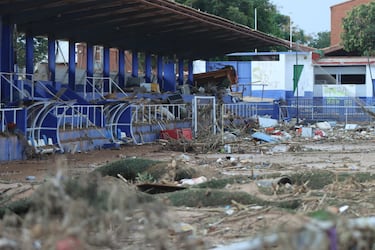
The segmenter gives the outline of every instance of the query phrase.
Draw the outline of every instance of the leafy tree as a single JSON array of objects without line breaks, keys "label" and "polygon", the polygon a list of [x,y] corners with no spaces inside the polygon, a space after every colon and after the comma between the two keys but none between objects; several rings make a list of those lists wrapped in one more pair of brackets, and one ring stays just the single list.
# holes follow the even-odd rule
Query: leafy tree
[{"label": "leafy tree", "polygon": [[[275,5],[268,0],[233,0],[229,1],[219,0],[175,0],[178,2],[199,10],[207,12],[247,26],[251,28],[255,28],[255,8],[257,12],[257,29],[262,32],[276,36],[286,40],[290,40],[290,17],[280,14]],[[304,31],[295,26],[293,29],[293,41],[302,44],[307,44],[311,37],[307,36]],[[285,49],[284,47],[279,49]]]},{"label": "leafy tree", "polygon": [[255,28],[255,8],[257,11],[257,30],[280,37],[285,38],[285,31],[289,22],[289,18],[280,14],[277,10],[275,5],[271,4],[268,0],[233,0],[229,1],[219,0],[179,0],[175,1],[196,9],[231,20],[237,23],[245,25],[251,28]]},{"label": "leafy tree", "polygon": [[[34,65],[37,63],[47,59],[48,43],[48,42],[47,38],[43,37],[34,37]],[[17,64],[19,68],[24,68],[26,63],[26,36],[24,33],[20,33],[15,39],[16,39],[16,44],[15,48],[17,57]]]},{"label": "leafy tree", "polygon": [[293,29],[293,41],[298,43],[301,44],[307,44],[308,40],[309,37],[305,34],[304,30],[301,29],[297,27]]},{"label": "leafy tree", "polygon": [[343,32],[341,36],[343,45],[345,50],[349,52],[357,52],[363,55],[375,55],[375,2],[370,2],[369,4],[365,4],[354,7],[343,20]]},{"label": "leafy tree", "polygon": [[231,20],[237,23],[242,23],[240,24],[248,23],[248,18],[245,13],[241,12],[238,7],[233,6],[229,6],[227,10],[227,13],[230,17],[231,15]]},{"label": "leafy tree", "polygon": [[319,49],[325,48],[330,46],[330,32],[325,31],[327,32],[318,32],[316,37],[312,37],[308,43],[308,46]]}]

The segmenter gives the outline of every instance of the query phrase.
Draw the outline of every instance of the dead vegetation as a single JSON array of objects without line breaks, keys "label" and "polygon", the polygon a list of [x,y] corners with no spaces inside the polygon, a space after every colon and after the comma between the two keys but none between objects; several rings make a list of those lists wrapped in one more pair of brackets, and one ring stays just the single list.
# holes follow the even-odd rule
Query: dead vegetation
[{"label": "dead vegetation", "polygon": [[[71,244],[73,249],[242,249],[326,249],[334,245],[340,249],[372,249],[374,230],[373,215],[375,211],[375,197],[373,193],[375,183],[373,151],[375,151],[370,138],[375,138],[369,131],[328,131],[335,141],[329,138],[309,139],[298,137],[290,130],[293,139],[274,143],[256,141],[234,132],[230,132],[232,152],[224,152],[221,137],[211,137],[203,151],[196,140],[190,141],[193,151],[174,146],[165,151],[166,146],[143,157],[128,157],[109,162],[86,174],[70,176],[67,172],[58,172],[51,177],[39,182],[1,183],[0,188],[0,214],[2,218],[0,225],[0,244],[8,244],[10,249],[64,249],[58,247]],[[137,188],[141,183],[153,188],[174,191],[160,192],[151,195]],[[162,152],[165,157],[157,160],[154,155]],[[349,138],[363,138],[348,143]]]},{"label": "dead vegetation", "polygon": [[[117,178],[109,176],[103,177],[91,175],[83,178],[63,180],[59,176],[40,186],[30,199],[29,206],[26,213],[17,214],[8,209],[4,215],[0,225],[2,229],[0,238],[8,239],[15,243],[18,249],[34,249],[33,246],[37,245],[37,249],[164,249],[200,249],[187,247],[190,243],[186,240],[173,242],[169,236],[174,224],[169,215],[168,210],[162,202],[149,195],[140,192],[133,186]],[[70,248],[64,248],[67,244]]]}]

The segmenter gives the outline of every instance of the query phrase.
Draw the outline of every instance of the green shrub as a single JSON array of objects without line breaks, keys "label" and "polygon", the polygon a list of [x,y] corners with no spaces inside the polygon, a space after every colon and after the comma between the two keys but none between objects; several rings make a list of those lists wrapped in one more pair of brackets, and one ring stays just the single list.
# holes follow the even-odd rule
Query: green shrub
[{"label": "green shrub", "polygon": [[237,177],[233,177],[222,179],[217,179],[211,180],[197,185],[194,187],[201,188],[208,188],[219,189],[224,188],[227,186],[225,185],[231,184],[247,182],[249,181],[248,177],[240,176],[235,176]]},{"label": "green shrub", "polygon": [[21,215],[26,214],[29,210],[32,203],[32,202],[31,198],[24,198],[26,199],[22,199],[12,202],[11,202],[1,207],[0,208],[0,218],[2,218],[5,214],[8,211],[12,212],[16,214]]},{"label": "green shrub", "polygon": [[213,189],[189,189],[166,194],[160,195],[163,197],[168,199],[171,205],[176,206],[201,207],[200,206],[223,206],[231,204],[232,199],[242,204],[252,204],[265,205],[267,202],[263,200],[249,194],[245,192],[232,192]]},{"label": "green shrub", "polygon": [[138,173],[142,173],[144,172],[152,166],[159,163],[159,161],[157,161],[146,159],[130,158],[132,159],[125,159],[113,162],[98,168],[93,172],[95,173],[99,173],[103,176],[110,176],[117,177],[118,174],[120,174],[126,179],[131,181],[135,181],[136,177],[137,177]]}]

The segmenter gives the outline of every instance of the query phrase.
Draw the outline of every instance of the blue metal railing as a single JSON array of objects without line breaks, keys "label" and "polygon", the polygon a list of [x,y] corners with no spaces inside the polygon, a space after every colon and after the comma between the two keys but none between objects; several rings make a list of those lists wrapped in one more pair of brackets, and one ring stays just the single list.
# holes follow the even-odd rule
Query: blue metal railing
[{"label": "blue metal railing", "polygon": [[183,115],[182,114],[186,108],[186,104],[170,104],[140,105],[136,105],[132,104],[133,111],[132,122],[133,124],[138,123],[154,124],[160,122],[175,120],[181,120]]},{"label": "blue metal railing", "polygon": [[266,104],[246,103],[237,103],[233,104],[223,104],[223,115],[229,114],[233,116],[237,116],[243,118],[251,118],[260,115],[266,115],[264,114],[272,115],[274,107],[273,104]]},{"label": "blue metal railing", "polygon": [[25,110],[22,108],[0,108],[0,132],[5,133],[3,132],[9,131],[9,129],[13,130],[14,129],[18,126],[19,114]]},{"label": "blue metal railing", "polygon": [[86,77],[86,79],[84,82],[83,91],[83,95],[86,100],[88,98],[95,99],[98,94],[101,99],[105,99],[105,96],[112,93],[117,92],[121,93],[125,96],[127,96],[126,92],[113,80],[109,77]]},{"label": "blue metal railing", "polygon": [[135,132],[135,127],[144,126],[152,127],[159,131],[166,129],[167,124],[176,121],[181,121],[190,118],[185,104],[151,104],[147,105],[119,103],[112,106],[106,107],[104,112],[106,117],[106,126],[114,141],[119,140],[123,137],[131,138],[135,144],[139,143],[134,134]]},{"label": "blue metal railing", "polygon": [[58,126],[63,130],[71,129],[69,130],[82,129],[92,127],[104,127],[103,105],[65,105],[61,106],[55,106],[53,113],[58,119]]},{"label": "blue metal railing", "polygon": [[[31,84],[32,85],[33,81],[33,76],[32,74],[20,73],[14,73],[0,72],[0,103],[4,102],[4,100],[2,100],[3,92],[2,94],[3,88],[3,84],[8,84],[9,86],[9,93],[6,93],[7,97],[8,97],[7,101],[12,102],[16,100],[14,99],[34,97],[34,91],[33,93],[34,88],[32,87],[31,88],[32,93],[30,93],[26,90],[26,86],[27,84]],[[18,93],[19,98],[15,98],[15,93]]]},{"label": "blue metal railing", "polygon": [[287,100],[287,104],[279,106],[282,108],[288,110],[289,116],[300,119],[313,120],[334,120],[340,122],[370,122],[374,120],[375,114],[374,98],[368,98],[364,99],[348,97],[328,97],[326,98],[294,98]]},{"label": "blue metal railing", "polygon": [[317,121],[326,120],[331,120],[348,123],[349,122],[372,122],[375,117],[375,106],[324,106],[302,105],[298,105],[298,113],[297,110],[297,106],[280,106],[283,108],[288,109],[290,116],[296,118],[298,114],[298,119],[305,120]]}]

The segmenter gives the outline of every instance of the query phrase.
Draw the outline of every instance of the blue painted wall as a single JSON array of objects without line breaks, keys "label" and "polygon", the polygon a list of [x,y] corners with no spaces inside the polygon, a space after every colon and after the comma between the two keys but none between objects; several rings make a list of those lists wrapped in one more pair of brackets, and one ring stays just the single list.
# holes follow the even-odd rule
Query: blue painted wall
[{"label": "blue painted wall", "polygon": [[0,154],[0,162],[11,161],[16,160],[20,160],[24,159],[24,149],[17,136],[13,135],[12,136],[6,137],[0,137],[0,149],[1,147]]},{"label": "blue painted wall", "polygon": [[[268,91],[254,90],[256,91],[252,91],[252,96],[259,97],[275,99],[285,99],[287,91],[283,90],[266,90]],[[292,95],[293,97],[293,92]]]},{"label": "blue painted wall", "polygon": [[[26,109],[21,109],[23,110],[18,110],[16,113],[15,121],[14,118],[14,113],[12,110],[6,111],[4,113],[5,119],[5,123],[4,125],[6,130],[6,128],[7,124],[11,123],[15,123],[16,125],[16,132],[22,134],[22,135],[26,135],[26,118],[27,120],[26,113]],[[1,151],[1,147],[0,149]]]},{"label": "blue painted wall", "polygon": [[252,79],[251,76],[251,62],[243,62],[239,61],[241,62],[237,62],[237,66],[238,82],[241,84],[246,84],[242,86],[241,85],[239,91],[243,91],[243,95],[246,96],[251,96],[252,91],[251,86]]},{"label": "blue painted wall", "polygon": [[250,84],[252,80],[251,77],[251,62],[249,61],[224,61],[210,62],[210,61],[206,63],[206,71],[213,71],[224,68],[226,66],[230,66],[234,67],[237,73],[238,79],[238,81],[240,85],[238,91],[237,89],[233,90],[237,92],[243,91],[243,95],[246,96],[250,96],[252,95],[252,91],[251,86]]}]

